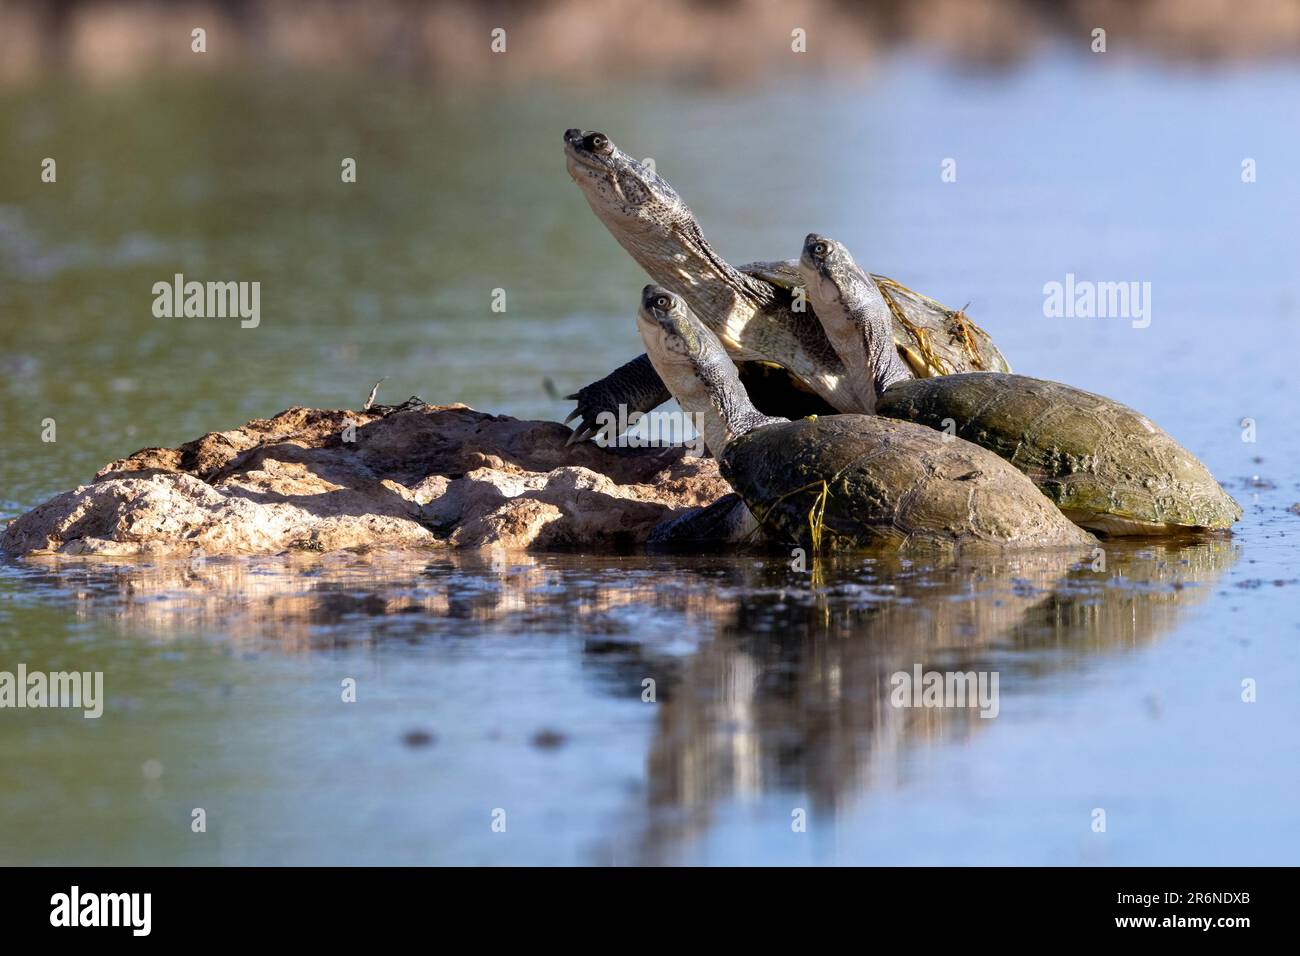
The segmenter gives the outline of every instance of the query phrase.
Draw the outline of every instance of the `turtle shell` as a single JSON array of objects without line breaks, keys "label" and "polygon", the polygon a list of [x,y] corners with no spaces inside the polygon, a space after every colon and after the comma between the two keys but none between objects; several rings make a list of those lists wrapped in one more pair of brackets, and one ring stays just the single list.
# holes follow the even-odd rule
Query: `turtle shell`
[{"label": "turtle shell", "polygon": [[[953,310],[885,276],[871,274],[891,310],[894,341],[902,358],[917,377],[926,377],[970,371],[1011,371],[1006,360],[989,335],[960,310]],[[804,281],[795,260],[748,263],[739,270],[785,289],[803,287]]]},{"label": "turtle shell", "polygon": [[1224,529],[1240,518],[1243,510],[1191,453],[1139,412],[1107,398],[1055,382],[1004,373],[975,373],[901,382],[887,389],[877,402],[877,414],[945,430],[992,451],[1023,471],[1070,519],[1087,528],[1109,534],[1160,534],[1185,529]]},{"label": "turtle shell", "polygon": [[964,310],[953,310],[884,276],[872,275],[891,310],[893,318],[893,335],[900,354],[916,376],[921,378],[970,371],[1012,371],[1007,362],[988,334],[965,315]]},{"label": "turtle shell", "polygon": [[837,415],[764,426],[728,443],[720,462],[722,472],[772,538],[817,550],[880,548],[951,551],[972,546],[1085,547],[1095,540],[1067,520],[1019,471],[985,449],[917,425],[873,416]]}]

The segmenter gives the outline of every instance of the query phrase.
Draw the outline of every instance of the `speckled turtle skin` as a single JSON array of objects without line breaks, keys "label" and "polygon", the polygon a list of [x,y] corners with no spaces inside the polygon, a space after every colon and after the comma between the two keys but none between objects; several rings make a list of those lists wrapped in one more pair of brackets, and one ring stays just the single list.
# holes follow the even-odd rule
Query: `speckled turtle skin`
[{"label": "speckled turtle skin", "polygon": [[949,552],[1012,547],[1084,548],[1095,544],[1095,538],[1071,522],[1013,466],[980,447],[910,423],[863,415],[836,415],[762,426],[728,442],[720,460],[722,474],[741,496],[771,539],[802,547],[815,547],[812,513],[825,488],[820,550],[895,549],[908,552]]},{"label": "speckled turtle skin", "polygon": [[1019,375],[977,372],[900,382],[886,389],[878,399],[877,414],[951,432],[999,455],[1028,476],[1071,521],[1103,534],[1164,534],[1180,530],[1227,529],[1242,516],[1242,509],[1193,455],[1145,416],[1113,400],[1059,383]]}]

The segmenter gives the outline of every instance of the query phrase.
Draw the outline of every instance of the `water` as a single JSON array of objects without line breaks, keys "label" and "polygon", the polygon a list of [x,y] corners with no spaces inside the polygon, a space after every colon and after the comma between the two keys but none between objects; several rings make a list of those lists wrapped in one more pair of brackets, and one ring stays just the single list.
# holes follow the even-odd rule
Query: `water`
[{"label": "water", "polygon": [[[856,558],[794,573],[777,557],[520,556],[502,561],[436,553],[167,563],[36,560],[0,564],[0,668],[104,670],[108,706],[98,722],[68,711],[0,711],[0,863],[1292,863],[1300,844],[1296,555],[1300,469],[1293,376],[1300,291],[1291,233],[1297,219],[1300,73],[1290,67],[1187,73],[1123,61],[1048,56],[1008,74],[967,74],[898,58],[867,79],[751,91],[543,89],[436,97],[423,89],[323,77],[162,77],[102,90],[57,83],[0,91],[0,155],[33,172],[0,185],[0,414],[8,441],[0,466],[0,512],[11,517],[140,446],[173,444],[299,403],[354,408],[382,375],[381,400],[417,395],[525,417],[564,417],[542,380],[567,393],[641,350],[631,318],[644,278],[595,220],[563,170],[559,132],[572,125],[600,128],[656,166],[691,202],[712,241],[733,262],[791,256],[813,228],[845,241],[864,265],[971,312],[1021,372],[1064,380],[1139,407],[1199,455],[1247,509],[1235,537],[1185,545],[1108,544],[1105,569],[1042,555],[951,566]],[[262,322],[153,318],[151,285],[179,271],[188,278],[262,281]],[[1000,673],[999,715],[890,707],[890,675],[915,666]],[[1152,322],[1043,318],[1043,284],[1079,279],[1152,282]],[[58,184],[38,182],[42,157],[57,158]],[[338,181],[345,156],[358,159],[358,183]],[[1258,182],[1240,182],[1244,157],[1257,160]],[[496,288],[509,297],[505,315],[488,311]],[[956,159],[957,182],[939,180],[945,158]],[[1257,681],[1257,702],[1242,703],[1242,680]],[[45,418],[56,420],[57,442],[40,441]],[[191,832],[194,808],[206,811],[207,832]],[[341,701],[344,679],[357,681],[356,703]],[[1107,832],[1092,832],[1094,808],[1106,810]]]}]

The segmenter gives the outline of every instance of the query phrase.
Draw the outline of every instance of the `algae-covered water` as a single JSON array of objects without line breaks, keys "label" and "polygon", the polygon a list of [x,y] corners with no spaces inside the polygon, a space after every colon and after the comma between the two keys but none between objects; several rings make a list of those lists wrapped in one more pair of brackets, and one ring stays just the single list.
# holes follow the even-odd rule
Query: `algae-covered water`
[{"label": "algae-covered water", "polygon": [[[90,563],[50,558],[0,564],[0,669],[103,671],[104,714],[0,709],[0,863],[1295,863],[1300,849],[1300,571],[1300,454],[1293,366],[1300,351],[1300,282],[1293,232],[1300,215],[1300,71],[1290,68],[1181,69],[1047,55],[1003,74],[968,74],[901,57],[863,80],[711,92],[682,87],[445,91],[368,78],[184,75],[96,87],[54,79],[0,88],[0,421],[0,515],[12,517],[140,446],[173,444],[296,404],[356,407],[383,375],[382,400],[417,395],[520,416],[562,418],[569,407],[546,390],[571,391],[641,351],[631,316],[644,278],[594,218],[562,167],[561,131],[597,127],[655,165],[690,201],[718,250],[734,262],[794,256],[810,229],[844,240],[864,265],[968,311],[997,341],[1016,370],[1096,390],[1141,409],[1199,455],[1246,508],[1234,537],[1176,544],[1108,543],[1104,563],[1038,554],[953,564],[858,558],[793,571],[780,556],[474,556],[437,553]],[[174,276],[261,282],[261,321],[154,318],[152,285]],[[892,676],[915,668],[998,674],[998,711],[893,707]],[[1150,283],[1146,319],[1044,317],[1044,284],[1076,280]],[[357,183],[340,182],[343,159],[356,159]],[[43,159],[56,160],[57,181],[41,182]]]}]

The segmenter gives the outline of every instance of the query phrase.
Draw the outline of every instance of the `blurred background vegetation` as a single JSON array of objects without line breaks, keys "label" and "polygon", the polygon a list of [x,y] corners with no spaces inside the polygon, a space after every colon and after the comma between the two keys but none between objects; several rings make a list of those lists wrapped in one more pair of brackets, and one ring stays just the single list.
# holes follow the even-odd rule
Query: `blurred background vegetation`
[{"label": "blurred background vegetation", "polygon": [[[825,71],[866,63],[883,47],[908,42],[949,56],[984,64],[1016,62],[1052,36],[1086,39],[1098,25],[1107,28],[1112,52],[1141,51],[1171,58],[1238,58],[1288,55],[1300,50],[1300,2],[1293,0],[763,0],[442,0],[8,0],[0,3],[0,75],[11,80],[52,65],[106,78],[164,63],[202,68],[242,66],[255,62],[401,71],[442,83],[529,81],[543,76],[581,83],[601,83],[608,69],[735,84],[772,75],[772,51],[788,49],[792,27],[805,28],[814,57],[786,59],[784,69]],[[197,25],[208,30],[208,56],[199,59],[175,39]],[[494,27],[508,27],[509,57],[490,57],[486,37]]]}]

